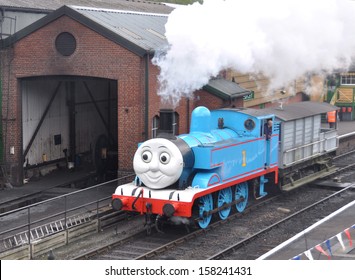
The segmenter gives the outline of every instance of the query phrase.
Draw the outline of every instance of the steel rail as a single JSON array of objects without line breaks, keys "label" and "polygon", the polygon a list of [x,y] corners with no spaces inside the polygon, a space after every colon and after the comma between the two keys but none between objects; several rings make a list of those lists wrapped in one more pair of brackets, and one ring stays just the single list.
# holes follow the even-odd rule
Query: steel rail
[{"label": "steel rail", "polygon": [[329,200],[334,197],[338,196],[343,193],[353,189],[355,188],[355,184],[351,184],[343,189],[330,195],[329,196],[306,207],[294,213],[275,223],[259,231],[251,236],[240,241],[236,243],[208,258],[210,260],[222,259],[220,258],[224,256],[224,255],[234,251],[244,246],[249,243],[250,243],[261,235],[272,230],[272,229],[301,214]]}]

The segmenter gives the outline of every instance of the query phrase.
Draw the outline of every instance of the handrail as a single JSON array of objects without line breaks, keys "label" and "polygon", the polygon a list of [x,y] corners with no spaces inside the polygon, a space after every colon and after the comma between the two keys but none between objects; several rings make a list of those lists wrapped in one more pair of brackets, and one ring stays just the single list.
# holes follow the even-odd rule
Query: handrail
[{"label": "handrail", "polygon": [[[107,196],[101,197],[97,196],[92,200],[81,204],[78,200],[78,204],[73,207],[68,206],[67,201],[75,195],[79,195],[95,190],[98,192],[100,188],[106,187],[111,184],[116,182],[125,181],[129,179],[133,180],[135,175],[133,173],[128,175],[112,180],[92,186],[82,190],[78,190],[70,193],[62,195],[16,209],[0,214],[0,218],[3,218],[7,216],[11,219],[11,215],[23,212],[27,212],[27,221],[24,217],[24,223],[18,226],[13,227],[0,232],[1,239],[2,241],[10,237],[7,235],[10,233],[15,235],[19,233],[20,229],[25,229],[28,233],[32,230],[40,226],[41,222],[48,221],[53,221],[57,217],[64,217],[65,225],[67,222],[67,218],[73,217],[68,214],[81,209],[86,209],[81,212],[75,213],[75,215],[81,215],[90,211],[96,213],[91,216],[96,216],[97,220],[99,217],[99,213],[100,203],[101,203],[111,198],[111,196]],[[61,205],[65,208],[58,209],[50,215],[33,220],[35,213],[31,213],[31,209],[35,209],[35,207],[46,204],[50,205],[49,203],[57,202],[61,202]],[[96,205],[97,206],[88,210],[89,206]],[[31,240],[29,238],[29,244],[31,244]],[[59,201],[65,199],[63,202]],[[111,191],[114,192],[114,189]]]},{"label": "handrail", "polygon": [[102,183],[96,185],[80,190],[74,191],[68,194],[65,194],[57,196],[53,198],[47,199],[47,200],[31,204],[31,205],[26,206],[12,210],[5,212],[0,214],[0,218],[8,214],[11,214],[22,210],[26,210],[27,208],[37,206],[41,204],[51,202],[51,201],[58,200],[62,198],[67,196],[71,196],[77,194],[81,192],[85,192],[114,182],[117,181],[126,179],[134,175],[132,174],[128,175],[125,176]]},{"label": "handrail", "polygon": [[352,132],[341,135],[338,136],[338,139],[341,139],[346,138],[351,136],[355,136],[355,131],[353,132]]}]

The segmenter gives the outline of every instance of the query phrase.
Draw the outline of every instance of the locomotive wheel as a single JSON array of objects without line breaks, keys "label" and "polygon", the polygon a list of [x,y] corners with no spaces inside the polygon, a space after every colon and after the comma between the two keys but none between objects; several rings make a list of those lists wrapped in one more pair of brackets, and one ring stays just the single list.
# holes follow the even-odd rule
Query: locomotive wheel
[{"label": "locomotive wheel", "polygon": [[213,215],[209,215],[205,217],[203,216],[204,212],[207,212],[213,210],[213,202],[212,195],[210,194],[199,198],[199,204],[198,202],[199,210],[199,216],[200,220],[198,222],[199,227],[202,228],[207,228],[211,220],[212,216]]},{"label": "locomotive wheel", "polygon": [[[232,190],[231,188],[227,188],[222,190],[221,190],[218,192],[217,205],[218,208],[224,205],[232,202]],[[231,206],[229,207],[219,211],[218,213],[220,218],[223,220],[225,220],[229,215],[231,210]]]},{"label": "locomotive wheel", "polygon": [[242,212],[245,210],[248,200],[248,184],[245,182],[236,185],[235,190],[235,194],[234,199],[237,200],[243,198],[245,199],[243,201],[236,204],[236,208],[238,212]]}]

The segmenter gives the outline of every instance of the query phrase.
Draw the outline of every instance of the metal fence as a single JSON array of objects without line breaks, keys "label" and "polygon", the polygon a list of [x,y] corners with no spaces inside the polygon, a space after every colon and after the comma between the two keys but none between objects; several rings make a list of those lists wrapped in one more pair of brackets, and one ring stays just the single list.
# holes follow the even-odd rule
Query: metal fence
[{"label": "metal fence", "polygon": [[4,252],[23,245],[30,245],[37,241],[50,236],[59,232],[67,230],[76,226],[99,218],[101,214],[110,209],[111,197],[117,186],[128,182],[134,180],[134,175],[132,174],[126,176],[83,189],[49,199],[14,210],[0,214],[0,253]]}]

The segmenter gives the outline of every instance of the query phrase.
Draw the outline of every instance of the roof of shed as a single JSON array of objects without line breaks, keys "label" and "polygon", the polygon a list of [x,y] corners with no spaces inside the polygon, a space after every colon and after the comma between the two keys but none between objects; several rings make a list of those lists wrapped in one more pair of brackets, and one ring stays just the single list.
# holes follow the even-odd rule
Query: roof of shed
[{"label": "roof of shed", "polygon": [[339,108],[328,103],[324,102],[305,101],[303,102],[298,102],[285,105],[281,107],[270,108],[266,108],[261,110],[251,109],[245,109],[244,113],[256,116],[260,116],[270,114],[274,114],[278,118],[284,121],[289,121],[303,118],[328,112],[333,111]]},{"label": "roof of shed", "polygon": [[241,97],[245,95],[250,93],[250,91],[239,86],[237,83],[223,79],[219,78],[215,78],[217,79],[211,79],[208,84],[203,87],[203,89],[222,98],[222,99],[227,100],[237,97]]},{"label": "roof of shed", "polygon": [[8,46],[64,15],[68,16],[95,31],[105,37],[124,47],[140,56],[144,56],[147,53],[153,53],[154,51],[167,45],[167,41],[164,36],[165,32],[165,24],[168,18],[167,14],[160,14],[137,12],[117,10],[92,8],[76,6],[64,6],[49,14],[4,40],[3,46]]},{"label": "roof of shed", "polygon": [[142,0],[53,0],[49,1],[37,0],[1,0],[0,7],[5,7],[12,9],[25,10],[27,9],[32,10],[32,9],[48,11],[53,11],[65,5],[73,5],[89,7],[111,9],[124,10],[145,12],[152,13],[159,13],[168,14],[174,9],[170,6],[159,2],[146,1]]},{"label": "roof of shed", "polygon": [[105,27],[109,30],[113,32],[118,36],[124,38],[138,46],[146,51],[153,51],[167,44],[167,41],[164,35],[165,33],[165,26],[168,16],[163,14],[159,14],[135,12],[114,10],[87,8],[74,6],[70,6],[75,10],[87,18]]}]

